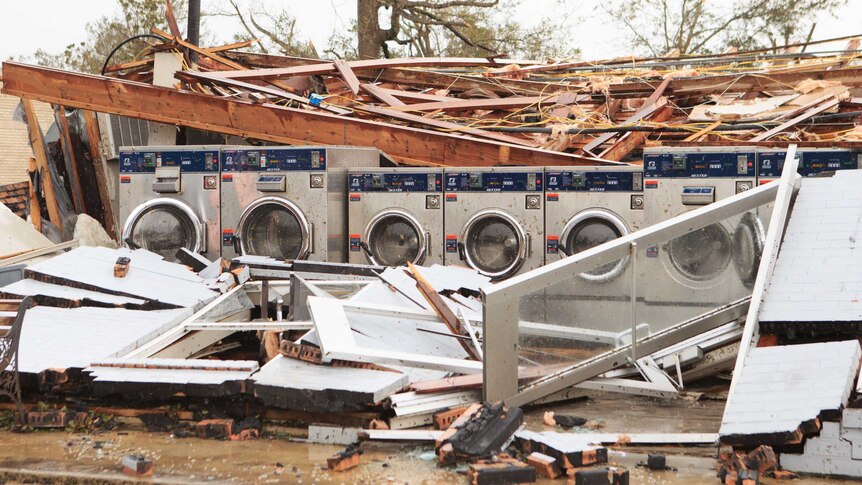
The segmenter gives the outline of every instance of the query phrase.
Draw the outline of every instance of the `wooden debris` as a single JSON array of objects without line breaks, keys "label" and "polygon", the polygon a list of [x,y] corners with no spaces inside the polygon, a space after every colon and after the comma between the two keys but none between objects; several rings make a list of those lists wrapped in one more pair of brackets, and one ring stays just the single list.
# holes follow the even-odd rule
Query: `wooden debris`
[{"label": "wooden debris", "polygon": [[536,469],[518,460],[502,455],[500,457],[484,460],[480,460],[470,465],[467,472],[467,476],[471,484],[476,485],[496,485],[530,483],[535,482],[536,478]]},{"label": "wooden debris", "polygon": [[542,477],[552,479],[556,478],[561,475],[561,471],[556,459],[550,456],[537,452],[532,452],[527,458],[527,463],[535,468],[536,468],[537,474]]},{"label": "wooden debris", "polygon": [[327,459],[327,466],[331,471],[339,472],[351,469],[359,465],[362,452],[362,450],[351,445],[346,449],[338,453]]}]

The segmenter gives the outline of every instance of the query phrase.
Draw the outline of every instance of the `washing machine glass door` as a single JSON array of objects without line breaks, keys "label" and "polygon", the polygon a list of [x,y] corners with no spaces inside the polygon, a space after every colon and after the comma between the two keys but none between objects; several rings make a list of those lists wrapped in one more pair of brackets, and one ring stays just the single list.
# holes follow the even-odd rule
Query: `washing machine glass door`
[{"label": "washing machine glass door", "polygon": [[136,207],[127,218],[123,231],[124,240],[129,238],[133,244],[162,256],[167,261],[177,261],[176,254],[182,247],[193,252],[200,252],[204,250],[204,232],[200,219],[188,205],[178,200],[167,198],[157,198],[146,202]]},{"label": "washing machine glass door", "polygon": [[733,234],[733,259],[735,268],[740,279],[747,288],[752,288],[757,275],[765,241],[765,232],[761,220],[754,214],[749,212],[742,217]]},{"label": "washing machine glass door", "polygon": [[390,209],[378,213],[369,223],[365,231],[368,248],[367,256],[371,264],[387,266],[402,266],[410,262],[414,264],[422,264],[426,254],[426,238],[421,225],[417,219],[405,211],[396,209]]},{"label": "washing machine glass door", "polygon": [[461,239],[464,245],[464,258],[469,265],[483,274],[494,279],[502,279],[514,274],[523,264],[526,258],[526,233],[518,222],[511,215],[499,210],[491,209],[477,213],[467,221],[464,227]]},{"label": "washing machine glass door", "polygon": [[732,241],[730,235],[723,225],[716,223],[671,240],[669,244],[668,255],[674,269],[688,279],[695,281],[705,281],[713,279],[726,269],[731,260],[732,254]]},{"label": "washing machine glass door", "polygon": [[304,259],[308,254],[310,246],[310,227],[306,217],[300,209],[293,203],[280,197],[264,197],[257,200],[246,208],[241,216],[239,223],[239,234],[240,250],[242,254],[258,255],[287,260]]},{"label": "washing machine glass door", "polygon": [[[623,220],[611,212],[599,209],[590,209],[578,213],[568,221],[561,235],[563,244],[562,248],[567,257],[623,236],[629,233],[628,228]],[[579,276],[587,281],[601,282],[613,280],[623,272],[628,262],[628,256],[617,261],[609,263],[592,270],[580,274]]]}]

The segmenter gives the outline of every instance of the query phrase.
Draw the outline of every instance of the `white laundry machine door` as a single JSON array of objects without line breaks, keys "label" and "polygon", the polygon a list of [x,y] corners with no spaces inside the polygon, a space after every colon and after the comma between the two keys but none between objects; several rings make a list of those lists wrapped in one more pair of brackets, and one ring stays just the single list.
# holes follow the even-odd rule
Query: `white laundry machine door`
[{"label": "white laundry machine door", "polygon": [[410,262],[414,264],[421,265],[426,259],[429,236],[415,216],[404,210],[400,209],[390,208],[381,211],[370,220],[365,230],[363,241],[366,256],[371,264],[386,266],[402,266]]},{"label": "white laundry machine door", "polygon": [[462,246],[458,247],[462,253],[462,257],[470,267],[495,280],[503,279],[517,272],[525,262],[527,255],[527,233],[519,222],[511,215],[503,210],[495,209],[488,209],[476,213],[465,223],[460,238]]},{"label": "white laundry machine door", "polygon": [[241,254],[265,256],[283,260],[305,259],[311,250],[312,229],[305,214],[296,204],[282,197],[271,196],[258,198],[244,210],[240,218],[237,235],[234,240],[237,251]]},{"label": "white laundry machine door", "polygon": [[123,240],[129,240],[133,245],[161,255],[167,261],[177,261],[176,254],[181,248],[197,253],[206,252],[205,229],[201,219],[190,206],[180,200],[169,198],[156,198],[142,203],[130,212],[123,229]]}]

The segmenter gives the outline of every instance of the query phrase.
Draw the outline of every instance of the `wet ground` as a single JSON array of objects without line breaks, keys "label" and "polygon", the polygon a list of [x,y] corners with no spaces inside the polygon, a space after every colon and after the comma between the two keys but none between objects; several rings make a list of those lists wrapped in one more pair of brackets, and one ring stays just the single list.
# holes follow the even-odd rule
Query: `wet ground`
[{"label": "wet ground", "polygon": [[[174,437],[169,433],[154,433],[143,431],[136,419],[127,419],[123,430],[88,434],[62,431],[21,433],[0,432],[0,467],[8,479],[13,477],[11,470],[27,470],[50,478],[50,474],[75,475],[79,481],[110,482],[123,476],[119,474],[121,457],[128,454],[141,454],[153,460],[155,473],[151,481],[165,483],[294,483],[298,484],[353,483],[431,484],[467,483],[466,477],[458,470],[437,468],[432,444],[365,443],[361,466],[347,472],[332,473],[325,469],[326,458],[344,448],[339,446],[313,445],[297,441],[288,434],[299,430],[266,425],[264,437],[253,441],[221,441]],[[706,399],[680,399],[672,401],[607,395],[548,408],[531,410],[527,417],[527,429],[551,430],[542,423],[542,413],[549,408],[560,414],[574,414],[588,419],[601,432],[637,433],[642,432],[716,432],[725,406],[723,401]],[[715,447],[649,449],[624,448],[612,452],[611,461],[632,469],[632,484],[719,484],[714,471]],[[668,453],[668,464],[678,471],[652,472],[636,467],[648,451]],[[848,481],[806,478],[790,482],[776,482],[766,479],[763,483],[792,483],[798,485],[853,483]],[[565,480],[536,482],[564,484]],[[278,463],[285,465],[279,474]]]}]

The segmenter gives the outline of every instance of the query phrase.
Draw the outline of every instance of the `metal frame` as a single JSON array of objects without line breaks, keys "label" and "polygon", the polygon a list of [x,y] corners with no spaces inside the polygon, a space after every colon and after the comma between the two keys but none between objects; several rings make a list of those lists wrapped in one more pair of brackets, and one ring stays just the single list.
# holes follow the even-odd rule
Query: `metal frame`
[{"label": "metal frame", "polygon": [[[526,241],[529,235],[515,217],[504,211],[499,209],[485,209],[476,213],[467,220],[462,229],[460,236],[460,240],[464,246],[463,251],[464,260],[469,266],[477,271],[481,274],[494,279],[504,278],[518,271],[530,255],[532,241]],[[473,260],[468,243],[467,236],[478,222],[491,218],[500,218],[512,226],[518,239],[518,256],[515,262],[505,268],[504,270],[496,272],[490,272],[480,269]]]},{"label": "metal frame", "polygon": [[250,216],[258,210],[270,204],[278,206],[285,209],[294,216],[299,224],[300,228],[302,242],[297,255],[294,259],[305,259],[312,250],[311,241],[313,237],[313,230],[304,213],[298,206],[286,198],[275,196],[266,196],[257,199],[243,210],[236,228],[239,241],[239,248],[242,255],[248,254],[245,239],[245,233],[246,225]]},{"label": "metal frame", "polygon": [[415,231],[418,237],[418,249],[416,258],[411,262],[416,265],[421,265],[426,259],[430,235],[423,228],[418,219],[406,210],[393,208],[389,208],[380,211],[370,220],[365,229],[363,239],[368,243],[370,252],[366,256],[370,263],[374,265],[381,265],[375,259],[373,255],[371,236],[372,230],[385,219],[392,217],[399,217],[406,220],[412,227]]},{"label": "metal frame", "polygon": [[191,223],[194,230],[195,243],[193,247],[188,249],[193,252],[198,253],[206,252],[206,228],[201,219],[188,204],[180,200],[164,197],[151,199],[138,205],[131,211],[122,230],[123,242],[124,247],[126,238],[132,238],[132,231],[143,215],[153,210],[158,206],[169,206],[179,210],[184,215],[188,218]]},{"label": "metal frame", "polygon": [[[592,360],[578,365],[564,372],[557,372],[539,382],[534,383],[522,393],[518,392],[518,318],[521,297],[567,280],[573,276],[634,254],[637,246],[647,247],[682,235],[772,202],[778,193],[780,185],[787,183],[782,179],[727,198],[598,246],[496,284],[483,292],[484,350],[484,399],[489,400],[505,400],[513,404],[520,404],[531,401],[595,376],[586,364]],[[700,320],[710,320],[712,325],[675,326],[663,332],[662,346],[653,347],[653,352],[681,340],[680,336],[687,338],[733,320],[740,306],[738,301],[729,307],[736,310],[728,313],[728,306],[716,311],[726,320],[716,322],[714,312],[702,316]],[[633,359],[650,353],[641,347],[646,340],[656,341],[657,334],[597,357],[611,367],[601,366],[604,372],[620,364],[619,360],[628,351]],[[667,338],[667,333],[676,334],[673,338]],[[692,333],[694,327],[699,331]]]},{"label": "metal frame", "polygon": [[[796,193],[801,185],[801,177],[797,173],[799,160],[796,156],[797,145],[793,144],[788,147],[777,194],[771,217],[758,272],[752,291],[751,303],[746,318],[739,349],[733,371],[734,377],[740,376],[749,351],[753,344],[759,337],[759,313],[767,285],[773,273],[784,234],[790,211],[790,207]],[[731,382],[727,400],[730,403],[738,380],[734,378]]]}]

